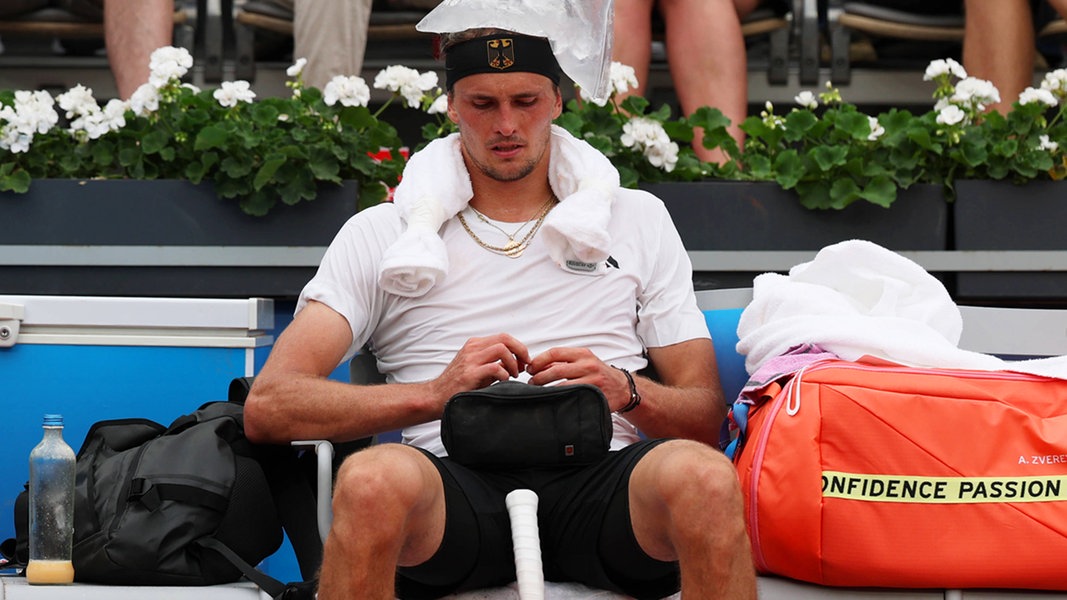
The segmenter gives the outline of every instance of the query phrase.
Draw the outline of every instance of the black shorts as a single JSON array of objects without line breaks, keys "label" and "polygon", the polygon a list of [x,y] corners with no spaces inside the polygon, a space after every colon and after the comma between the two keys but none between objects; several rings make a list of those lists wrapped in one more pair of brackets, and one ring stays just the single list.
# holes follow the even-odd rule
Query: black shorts
[{"label": "black shorts", "polygon": [[436,464],[444,483],[447,515],[443,543],[434,556],[421,565],[397,569],[397,597],[407,600],[438,598],[456,592],[507,585],[516,579],[510,525],[504,498],[513,489],[529,488],[538,494],[538,520],[545,580],[560,582],[575,582],[644,599],[660,599],[679,591],[678,563],[655,560],[643,552],[635,539],[629,518],[628,483],[632,469],[645,453],[664,440],[648,440],[611,452],[606,460],[591,466],[556,470],[532,469],[504,472],[477,471],[424,452]]}]

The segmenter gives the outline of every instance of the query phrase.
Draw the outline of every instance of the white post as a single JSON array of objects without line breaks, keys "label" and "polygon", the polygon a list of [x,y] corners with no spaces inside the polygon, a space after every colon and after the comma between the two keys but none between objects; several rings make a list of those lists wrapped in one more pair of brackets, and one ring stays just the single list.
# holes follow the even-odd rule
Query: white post
[{"label": "white post", "polygon": [[537,518],[537,510],[538,498],[535,492],[528,489],[518,489],[509,493],[506,498],[506,504],[509,514],[512,532],[518,589],[520,600],[543,600],[545,596],[544,581]]}]

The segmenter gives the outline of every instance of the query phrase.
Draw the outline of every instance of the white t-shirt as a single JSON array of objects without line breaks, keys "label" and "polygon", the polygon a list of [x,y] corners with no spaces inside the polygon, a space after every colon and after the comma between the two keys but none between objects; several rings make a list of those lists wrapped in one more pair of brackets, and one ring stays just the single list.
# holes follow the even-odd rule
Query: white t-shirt
[{"label": "white t-shirt", "polygon": [[[405,298],[383,292],[377,283],[379,263],[384,253],[404,228],[395,205],[384,204],[359,212],[343,226],[327,251],[315,277],[305,287],[296,306],[299,313],[308,300],[320,301],[346,318],[352,330],[352,343],[345,361],[369,342],[378,360],[378,366],[390,382],[409,383],[431,380],[441,373],[467,339],[506,332],[528,346],[531,356],[558,346],[587,347],[606,363],[636,372],[647,365],[643,350],[710,336],[693,294],[691,263],[663,202],[646,192],[620,188],[613,206],[609,228],[612,244],[607,268],[599,276],[566,270],[555,263],[537,234],[519,259],[499,255],[478,246],[456,217],[446,222],[439,232],[448,250],[449,274],[421,297]],[[404,441],[444,456],[438,420],[404,429]],[[508,237],[467,210],[463,213],[469,227],[488,245],[504,246]],[[635,428],[619,415],[614,415],[613,449],[640,439]],[[497,226],[512,233],[520,224],[496,222]]]}]

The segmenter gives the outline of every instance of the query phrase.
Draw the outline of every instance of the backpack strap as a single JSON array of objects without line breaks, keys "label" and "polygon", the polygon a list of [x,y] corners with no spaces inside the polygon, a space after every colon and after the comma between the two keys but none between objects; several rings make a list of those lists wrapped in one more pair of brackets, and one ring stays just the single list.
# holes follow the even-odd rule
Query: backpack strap
[{"label": "backpack strap", "polygon": [[288,586],[284,583],[255,568],[244,560],[226,545],[214,538],[202,538],[196,542],[206,548],[213,550],[225,558],[238,569],[248,579],[273,598],[280,598],[285,592]]},{"label": "backpack strap", "polygon": [[144,478],[131,479],[128,500],[137,500],[149,510],[156,511],[164,500],[176,501],[211,508],[221,513],[226,511],[229,503],[228,497],[192,485],[169,483],[156,483],[149,486]]}]

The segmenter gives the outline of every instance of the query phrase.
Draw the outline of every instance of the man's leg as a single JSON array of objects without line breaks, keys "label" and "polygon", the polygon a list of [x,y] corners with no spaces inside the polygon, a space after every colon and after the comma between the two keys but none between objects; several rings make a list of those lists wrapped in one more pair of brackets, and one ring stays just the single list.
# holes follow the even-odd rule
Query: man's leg
[{"label": "man's leg", "polygon": [[709,592],[722,599],[756,599],[756,578],[743,516],[743,502],[735,468],[721,452],[696,442],[678,440],[661,444],[648,452],[633,470],[629,485],[630,511],[635,537],[642,548],[652,557],[662,561],[679,560],[682,597],[710,597]]},{"label": "man's leg", "polygon": [[[615,0],[613,23],[614,29],[613,60],[633,68],[638,81],[638,87],[629,91],[626,95],[645,95],[647,89],[651,57],[652,30],[651,25],[652,11],[654,0]],[[617,98],[620,102],[624,98]]]},{"label": "man's leg", "polygon": [[109,64],[117,85],[118,94],[121,99],[128,99],[138,87],[148,81],[150,55],[155,49],[172,44],[174,0],[104,0],[104,20],[106,44]]},{"label": "man's leg", "polygon": [[431,461],[417,449],[396,444],[384,444],[361,451],[346,460],[338,474],[333,499],[334,520],[326,542],[318,597],[323,600],[358,596],[370,600],[391,600],[395,598],[395,567],[419,564],[432,557],[443,539],[445,520],[445,501],[441,476]]},{"label": "man's leg", "polygon": [[1009,111],[1021,92],[1032,83],[1036,50],[1031,9],[1029,0],[999,0],[993,3],[986,0],[965,0],[965,28],[963,50],[963,65],[970,76],[991,81],[998,89],[1002,101],[989,108],[1005,113]]},{"label": "man's leg", "polygon": [[294,11],[294,59],[307,58],[308,63],[303,73],[303,79],[308,85],[322,89],[334,76],[341,75],[347,76],[360,75],[365,52],[372,0],[296,0]]},{"label": "man's leg", "polygon": [[[688,116],[702,106],[717,108],[731,121],[729,132],[740,147],[744,144],[744,136],[739,124],[747,117],[748,103],[747,53],[740,20],[752,11],[758,0],[665,0],[659,3],[666,27],[665,40],[670,70],[681,109]],[[703,131],[698,130],[693,145],[698,156],[707,161],[721,164],[727,161],[726,155],[719,150],[707,150],[702,146]]]}]

